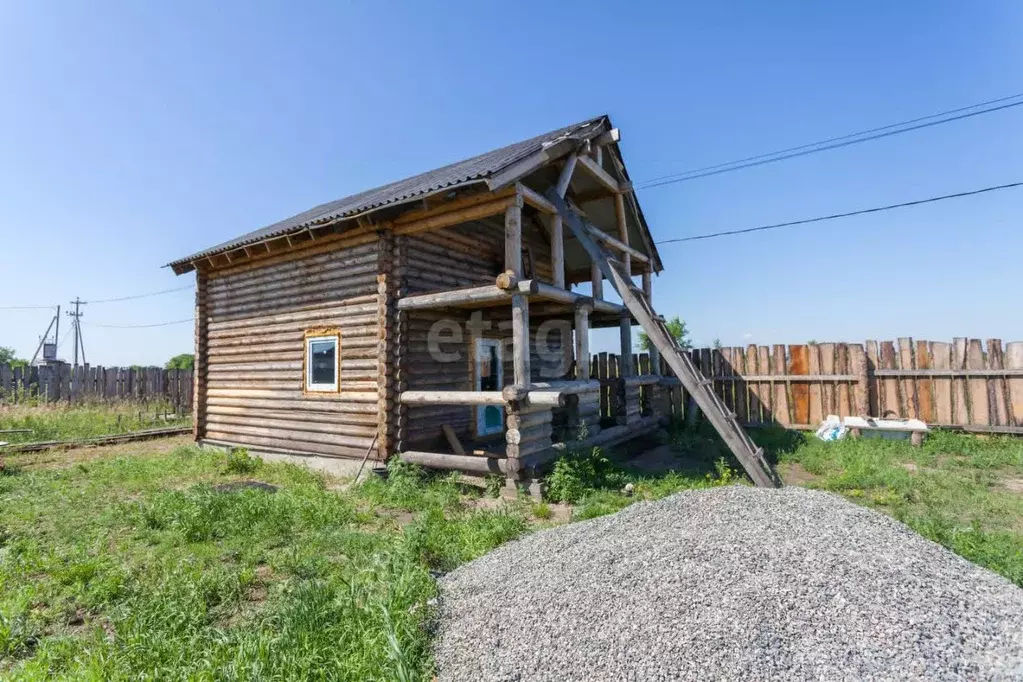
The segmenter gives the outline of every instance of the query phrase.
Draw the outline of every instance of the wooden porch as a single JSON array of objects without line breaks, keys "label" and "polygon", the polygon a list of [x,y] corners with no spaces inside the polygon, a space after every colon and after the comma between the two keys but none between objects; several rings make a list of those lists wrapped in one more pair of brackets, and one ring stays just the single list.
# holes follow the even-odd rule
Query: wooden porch
[{"label": "wooden porch", "polygon": [[[533,477],[574,443],[584,447],[613,445],[658,429],[667,418],[661,389],[677,379],[661,376],[655,348],[649,374],[639,375],[631,361],[625,359],[615,380],[620,386],[622,407],[614,424],[600,423],[600,396],[602,384],[590,362],[589,328],[618,326],[623,358],[632,358],[632,315],[624,305],[604,299],[604,273],[590,258],[579,265],[586,252],[566,236],[558,210],[537,190],[519,182],[484,195],[463,198],[396,220],[392,228],[397,235],[413,235],[503,215],[504,270],[489,284],[396,295],[393,306],[398,315],[397,335],[400,340],[415,332],[407,323],[408,314],[418,311],[493,311],[510,314],[512,382],[501,390],[420,390],[401,379],[403,365],[431,361],[422,354],[399,357],[395,407],[400,414],[397,435],[398,453],[404,460],[432,468],[457,470],[474,474],[500,474],[512,481]],[[590,143],[565,157],[553,187],[563,199],[572,185],[572,207],[584,216],[583,204],[611,199],[613,222],[605,231],[587,223],[588,235],[616,254],[631,276],[634,266],[646,296],[651,297],[653,265],[648,254],[630,245],[627,207],[637,211],[629,182],[615,178],[603,168],[601,144]],[[440,405],[502,408],[505,422],[501,435],[479,444],[462,443],[445,427],[447,451],[419,449],[405,434],[409,427],[408,408]],[[542,380],[531,366],[530,323],[551,319],[565,321],[571,328],[569,371],[556,379]],[[527,228],[549,240],[551,277],[539,277],[530,250],[524,248],[524,211],[528,213]],[[645,414],[640,408],[640,393],[645,389],[655,396]],[[572,284],[590,282],[592,295],[572,291]],[[575,266],[566,268],[566,248],[574,249]],[[617,141],[617,134],[605,141]]]}]

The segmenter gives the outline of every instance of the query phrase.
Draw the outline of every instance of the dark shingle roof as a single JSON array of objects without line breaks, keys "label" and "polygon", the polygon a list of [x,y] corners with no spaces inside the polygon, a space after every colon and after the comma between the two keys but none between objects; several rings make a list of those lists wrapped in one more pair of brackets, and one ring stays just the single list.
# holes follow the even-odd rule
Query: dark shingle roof
[{"label": "dark shingle roof", "polygon": [[321,205],[289,218],[175,261],[168,265],[174,266],[273,237],[301,230],[313,225],[351,216],[385,206],[403,203],[445,189],[483,181],[511,165],[536,153],[558,140],[571,135],[588,138],[596,134],[607,119],[603,116],[568,126],[437,169]]}]

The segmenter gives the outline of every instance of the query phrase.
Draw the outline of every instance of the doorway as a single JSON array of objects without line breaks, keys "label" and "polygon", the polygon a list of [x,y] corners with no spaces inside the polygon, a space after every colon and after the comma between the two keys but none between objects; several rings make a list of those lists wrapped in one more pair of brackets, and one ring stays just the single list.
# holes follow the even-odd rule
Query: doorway
[{"label": "doorway", "polygon": [[[503,387],[503,365],[501,355],[501,342],[496,339],[481,339],[476,339],[474,378],[476,391],[500,391]],[[481,405],[477,407],[476,422],[476,436],[485,436],[503,432],[504,412],[503,407],[495,405]]]}]

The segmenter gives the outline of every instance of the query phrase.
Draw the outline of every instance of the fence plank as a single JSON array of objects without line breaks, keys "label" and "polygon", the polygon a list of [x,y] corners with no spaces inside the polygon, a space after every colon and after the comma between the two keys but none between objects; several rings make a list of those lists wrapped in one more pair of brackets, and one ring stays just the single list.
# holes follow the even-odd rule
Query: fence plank
[{"label": "fence plank", "polygon": [[[820,370],[823,375],[834,375],[836,366],[835,349],[835,344],[831,343],[823,343],[818,346],[820,357]],[[836,397],[838,386],[832,382],[823,382],[822,391],[822,412],[825,416],[832,414],[839,414]]]},{"label": "fence plank", "polygon": [[[810,415],[809,394],[809,385],[805,382],[793,382],[790,387],[792,406],[792,418],[795,424],[808,424]],[[795,344],[788,347],[789,356],[788,375],[808,375],[809,359],[807,346],[799,344]]]},{"label": "fence plank", "polygon": [[[766,424],[774,422],[772,407],[773,390],[770,383],[766,382],[761,382],[758,386],[758,393],[761,409],[761,422]],[[758,373],[762,375],[768,375],[772,373],[772,368],[770,360],[770,349],[766,346],[757,346],[757,361]]]},{"label": "fence plank", "polygon": [[[773,389],[773,398],[774,418],[780,424],[786,426],[792,423],[790,414],[787,385],[783,382],[775,382]],[[773,345],[771,357],[772,367],[772,375],[784,376],[786,372],[787,358],[785,345]]]},{"label": "fence plank", "polygon": [[[1023,426],[1023,377],[1012,377],[1007,381],[1009,401],[1007,407],[1009,423],[1013,426]],[[1007,369],[1023,369],[1023,342],[1012,342],[1006,344],[1004,362]]]},{"label": "fence plank", "polygon": [[879,353],[877,341],[873,340],[866,340],[866,354],[868,381],[869,415],[878,417],[881,416],[881,406],[880,387],[877,381],[873,377],[873,373],[879,366]]},{"label": "fence plank", "polygon": [[[935,416],[937,423],[954,424],[954,412],[952,394],[952,378],[938,378],[934,380],[935,410]],[[931,350],[933,370],[947,370],[951,368],[951,349],[950,344],[943,342],[931,342]]]},{"label": "fence plank", "polygon": [[[837,385],[835,392],[837,404],[838,415],[842,417],[854,415],[850,394],[850,385],[844,382]],[[849,374],[853,371],[850,364],[849,347],[846,343],[836,344],[835,355],[835,360],[836,364],[835,371],[838,374]]]},{"label": "fence plank", "polygon": [[[807,386],[808,404],[809,411],[807,424],[819,425],[823,419],[823,382],[817,380],[812,382]],[[817,344],[810,344],[806,346],[808,374],[819,376],[822,372],[821,368],[820,349]]]},{"label": "fence plank", "polygon": [[[987,378],[973,378],[968,381],[971,420],[969,423],[975,425],[990,425],[990,417]],[[985,369],[985,363],[982,343],[980,339],[970,339],[968,343],[967,364],[967,369]]]},{"label": "fence plank", "polygon": [[[759,383],[755,382],[744,382],[743,385],[747,395],[746,401],[748,406],[747,413],[747,421],[751,423],[762,423],[760,395],[759,394]],[[745,374],[758,374],[762,372],[758,369],[757,356],[757,349],[755,345],[751,344],[745,349],[744,366]]]},{"label": "fence plank", "polygon": [[[1004,377],[991,377],[988,382],[989,386],[989,403],[991,424],[998,426],[1007,426],[1009,422],[1007,411],[1006,392],[1006,383]],[[987,368],[994,370],[999,370],[1004,368],[1002,344],[1001,339],[988,339]]]},{"label": "fence plank", "polygon": [[[880,397],[880,412],[882,417],[893,414],[901,417],[898,380],[893,378],[882,378],[879,382],[878,392]],[[893,341],[882,341],[880,347],[879,369],[899,369]]]},{"label": "fence plank", "polygon": [[745,423],[749,421],[749,402],[748,388],[746,382],[742,380],[741,375],[747,373],[745,357],[745,350],[739,346],[732,349],[733,369],[737,380],[734,382],[735,410],[740,423]]},{"label": "fence plank", "polygon": [[[933,380],[923,377],[918,380],[916,390],[919,418],[928,423],[934,422],[936,418],[934,409],[933,388]],[[922,370],[933,369],[928,342],[919,339],[916,343],[915,356],[916,368]]]},{"label": "fence plank", "polygon": [[[905,417],[912,418],[918,418],[919,412],[918,407],[916,377],[906,377],[901,380],[900,414]],[[900,369],[916,369],[912,338],[906,337],[899,337],[898,342],[900,365]]]},{"label": "fence plank", "polygon": [[[953,382],[953,423],[970,424],[967,403],[967,390],[965,378],[955,378]],[[961,371],[966,368],[967,338],[958,337],[953,340],[952,368]]]}]

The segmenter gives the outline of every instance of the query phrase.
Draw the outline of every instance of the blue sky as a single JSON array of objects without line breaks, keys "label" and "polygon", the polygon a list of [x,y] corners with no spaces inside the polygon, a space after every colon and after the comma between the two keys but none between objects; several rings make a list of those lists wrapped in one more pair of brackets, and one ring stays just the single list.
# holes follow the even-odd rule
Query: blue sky
[{"label": "blue sky", "polygon": [[[992,2],[729,3],[271,3],[7,2],[0,13],[0,232],[3,248],[0,307],[121,297],[189,284],[191,275],[176,279],[163,263],[322,203],[606,111],[623,131],[622,151],[635,181],[868,128],[1023,91],[1023,4]],[[957,335],[1023,340],[1018,279],[1023,189],[818,225],[662,247],[667,271],[655,281],[655,303],[662,313],[686,318],[697,341],[733,344],[913,337],[945,340]],[[1023,113],[1019,108],[768,166],[638,192],[656,239],[757,225],[1023,180]],[[101,324],[151,324],[191,317],[192,293],[185,291],[137,301],[87,305],[83,325],[89,361],[95,364],[159,363],[192,347],[191,324],[132,330],[95,327]],[[30,355],[50,312],[0,310],[0,343]],[[612,350],[611,335],[594,343]]]}]

